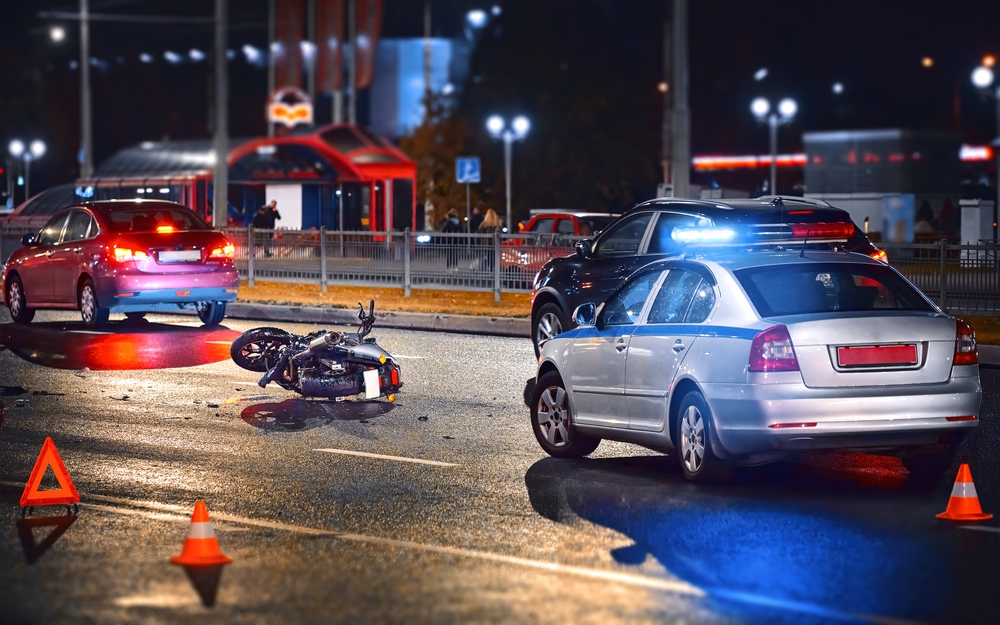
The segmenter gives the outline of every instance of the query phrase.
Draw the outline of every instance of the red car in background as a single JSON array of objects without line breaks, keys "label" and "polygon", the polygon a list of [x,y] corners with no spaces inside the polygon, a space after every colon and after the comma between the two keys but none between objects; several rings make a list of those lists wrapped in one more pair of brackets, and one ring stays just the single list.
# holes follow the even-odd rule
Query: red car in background
[{"label": "red car in background", "polygon": [[112,312],[123,313],[130,319],[139,319],[148,311],[194,308],[205,325],[217,325],[224,319],[227,302],[236,300],[240,280],[234,264],[235,248],[221,232],[214,231],[189,208],[172,202],[150,200],[107,201],[76,205],[59,212],[48,220],[37,235],[26,235],[21,241],[23,246],[11,255],[4,269],[2,286],[5,302],[15,323],[30,323],[36,309],[80,309],[84,323],[91,328],[104,325]]},{"label": "red car in background", "polygon": [[518,224],[520,236],[512,241],[505,243],[501,249],[500,268],[509,288],[530,288],[532,278],[549,259],[572,254],[577,237],[591,237],[603,230],[620,215],[616,214],[555,210],[533,210],[531,219],[525,224]]}]

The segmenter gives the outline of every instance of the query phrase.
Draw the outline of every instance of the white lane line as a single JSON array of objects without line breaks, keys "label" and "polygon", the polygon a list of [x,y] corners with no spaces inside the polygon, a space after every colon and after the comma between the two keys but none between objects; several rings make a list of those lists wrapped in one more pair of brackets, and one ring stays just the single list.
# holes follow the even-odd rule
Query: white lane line
[{"label": "white lane line", "polygon": [[386,455],[337,449],[315,449],[312,451],[320,452],[367,457],[380,459],[440,466],[461,466],[456,464],[437,461]]},{"label": "white lane line", "polygon": [[395,359],[425,359],[425,357],[423,356],[398,355],[397,355],[393,355],[392,358]]},{"label": "white lane line", "polygon": [[[509,564],[603,580],[700,597],[707,594],[701,589],[681,581],[666,580],[619,572],[564,565],[558,563],[534,560],[475,550],[417,543],[413,542],[292,525],[210,511],[210,516],[213,520],[287,531],[302,534],[333,537],[341,540],[462,557],[505,564]],[[188,508],[155,502],[146,502],[80,493],[83,499],[96,499],[160,511],[173,511]],[[149,518],[174,521],[183,520],[174,515],[91,504],[81,504],[104,511],[129,515],[143,515]]]},{"label": "white lane line", "polygon": [[983,526],[970,526],[964,525],[959,527],[959,529],[972,530],[995,532],[1000,533],[1000,528],[995,527]]},{"label": "white lane line", "polygon": [[67,333],[73,333],[88,334],[99,335],[112,334],[109,332],[95,331],[83,330],[71,330]]}]

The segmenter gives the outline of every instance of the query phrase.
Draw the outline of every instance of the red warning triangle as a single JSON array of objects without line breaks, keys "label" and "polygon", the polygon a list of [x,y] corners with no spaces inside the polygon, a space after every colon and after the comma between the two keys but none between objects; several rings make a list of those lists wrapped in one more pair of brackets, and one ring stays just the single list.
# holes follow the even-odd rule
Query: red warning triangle
[{"label": "red warning triangle", "polygon": [[[52,439],[48,437],[45,441],[20,500],[21,507],[75,503],[80,502],[80,497],[60,456]],[[60,486],[59,490],[38,490],[46,471],[50,465]]]}]

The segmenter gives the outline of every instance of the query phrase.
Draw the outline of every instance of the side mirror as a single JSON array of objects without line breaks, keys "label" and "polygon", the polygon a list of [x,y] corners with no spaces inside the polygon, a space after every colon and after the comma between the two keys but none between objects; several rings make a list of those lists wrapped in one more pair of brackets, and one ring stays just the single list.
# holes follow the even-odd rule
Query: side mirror
[{"label": "side mirror", "polygon": [[577,326],[582,327],[593,327],[596,323],[596,307],[594,303],[589,302],[580,305],[574,310],[573,319]]},{"label": "side mirror", "polygon": [[591,239],[585,239],[577,242],[575,246],[576,254],[584,258],[589,258],[591,251]]},{"label": "side mirror", "polygon": [[31,246],[35,244],[36,240],[36,235],[32,234],[27,234],[22,237],[20,241],[23,246]]}]

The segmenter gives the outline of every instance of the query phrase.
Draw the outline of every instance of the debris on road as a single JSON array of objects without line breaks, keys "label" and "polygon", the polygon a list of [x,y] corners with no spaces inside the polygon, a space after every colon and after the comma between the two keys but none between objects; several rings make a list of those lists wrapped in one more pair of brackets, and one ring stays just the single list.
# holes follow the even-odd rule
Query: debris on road
[{"label": "debris on road", "polygon": [[91,371],[89,368],[85,367],[84,368],[80,370],[75,372],[74,375],[77,377],[85,378]]},{"label": "debris on road", "polygon": [[419,421],[423,421],[425,422],[429,420],[429,417],[427,416],[421,416],[416,419]]},{"label": "debris on road", "polygon": [[111,399],[119,401],[127,401],[131,398],[130,397],[129,395],[124,395],[123,397],[119,398],[111,396],[109,396]]},{"label": "debris on road", "polygon": [[210,403],[205,405],[207,406],[205,407],[212,408],[218,408],[219,406],[218,404]]}]

